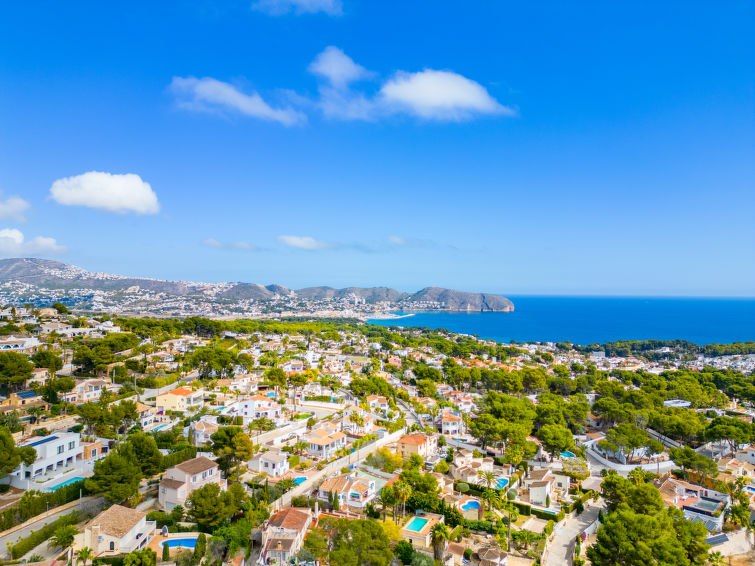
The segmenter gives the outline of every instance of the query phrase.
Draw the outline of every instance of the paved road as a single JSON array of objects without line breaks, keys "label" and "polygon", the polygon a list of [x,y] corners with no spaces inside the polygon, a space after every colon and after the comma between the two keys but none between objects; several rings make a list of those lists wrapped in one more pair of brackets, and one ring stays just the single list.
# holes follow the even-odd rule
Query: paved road
[{"label": "paved road", "polygon": [[586,504],[585,510],[582,514],[566,520],[565,524],[558,529],[550,545],[550,549],[543,566],[561,566],[573,564],[573,555],[576,536],[597,519],[600,510],[604,508],[604,503],[602,499],[596,503],[590,500]]},{"label": "paved road", "polygon": [[24,538],[30,535],[32,531],[37,531],[43,526],[54,521],[63,515],[71,513],[74,508],[93,515],[104,507],[106,503],[104,498],[99,497],[95,499],[85,499],[82,504],[56,512],[27,525],[20,529],[6,536],[0,536],[0,549],[7,552],[7,543],[14,543],[19,539]]}]

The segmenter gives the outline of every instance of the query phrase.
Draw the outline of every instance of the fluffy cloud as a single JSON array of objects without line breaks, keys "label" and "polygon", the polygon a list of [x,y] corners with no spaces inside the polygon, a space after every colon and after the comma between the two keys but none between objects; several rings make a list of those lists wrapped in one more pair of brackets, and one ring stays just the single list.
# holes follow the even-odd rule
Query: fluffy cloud
[{"label": "fluffy cloud", "polygon": [[24,235],[20,230],[7,228],[5,229],[0,229],[0,253],[4,256],[56,255],[65,251],[65,247],[58,244],[55,239],[47,237],[38,236],[30,240],[26,241]]},{"label": "fluffy cloud", "polygon": [[51,198],[60,204],[74,206],[84,206],[119,213],[133,212],[139,214],[156,214],[160,209],[157,197],[149,183],[144,182],[137,174],[112,174],[104,172],[91,171],[83,174],[56,180],[52,185],[50,191]]},{"label": "fluffy cloud", "polygon": [[316,250],[330,247],[330,245],[324,241],[320,241],[308,236],[300,236],[282,235],[278,237],[278,241],[289,247],[306,250]]},{"label": "fluffy cloud", "polygon": [[336,16],[342,14],[342,0],[257,0],[252,5],[253,9],[272,15],[283,15],[292,12],[296,14],[303,14],[323,12],[329,15]]},{"label": "fluffy cloud", "polygon": [[341,50],[331,45],[316,57],[307,70],[325,80],[319,87],[320,98],[318,105],[326,117],[348,120],[373,120],[395,114],[406,114],[429,120],[458,121],[485,115],[516,115],[514,110],[502,105],[490,95],[482,85],[454,72],[428,69],[414,73],[399,71],[381,85],[374,97],[351,87],[351,83],[369,78],[375,75],[355,62]]},{"label": "fluffy cloud", "polygon": [[24,212],[30,207],[29,203],[20,197],[14,196],[0,202],[0,219],[9,219],[18,222],[25,222]]},{"label": "fluffy cloud", "polygon": [[328,46],[325,50],[318,55],[308,68],[311,73],[324,77],[335,87],[344,87],[352,82],[365,79],[374,75],[374,74],[355,62],[340,49],[334,46]]},{"label": "fluffy cloud", "polygon": [[416,73],[398,72],[381,87],[379,95],[390,108],[416,115],[425,119],[446,120],[463,120],[477,115],[516,114],[513,110],[502,105],[489,95],[486,89],[478,83],[453,72],[427,69]]},{"label": "fluffy cloud", "polygon": [[217,249],[243,251],[259,251],[259,248],[253,245],[243,241],[231,242],[222,242],[212,238],[208,238],[202,241],[203,245]]},{"label": "fluffy cloud", "polygon": [[179,106],[188,110],[201,111],[234,111],[250,117],[277,122],[287,126],[293,125],[306,121],[306,115],[291,108],[274,108],[264,101],[258,93],[245,94],[232,85],[212,78],[174,77],[169,89],[176,95]]}]

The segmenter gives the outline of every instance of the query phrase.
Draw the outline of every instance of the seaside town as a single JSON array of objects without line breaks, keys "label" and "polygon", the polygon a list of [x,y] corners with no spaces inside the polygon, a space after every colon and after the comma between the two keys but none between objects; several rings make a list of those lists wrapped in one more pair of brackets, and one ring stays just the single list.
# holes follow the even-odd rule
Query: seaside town
[{"label": "seaside town", "polygon": [[686,342],[630,341],[587,347],[565,343],[504,344],[437,330],[373,326],[356,321],[300,320],[242,320],[117,318],[73,312],[60,302],[42,308],[10,306],[0,310],[0,462],[0,537],[6,560],[55,566],[66,563],[133,566],[176,565],[457,565],[752,564],[755,508],[755,350],[752,343],[698,346]]}]

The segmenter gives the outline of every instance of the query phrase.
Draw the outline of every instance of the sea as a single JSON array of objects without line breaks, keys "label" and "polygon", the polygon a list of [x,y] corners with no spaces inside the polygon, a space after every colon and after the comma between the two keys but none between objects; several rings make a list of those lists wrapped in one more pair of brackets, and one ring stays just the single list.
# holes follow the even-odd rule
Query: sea
[{"label": "sea", "polygon": [[371,323],[388,326],[439,328],[501,342],[549,342],[567,341],[583,345],[621,340],[661,339],[666,340],[681,339],[700,344],[755,341],[755,298],[680,298],[509,296],[515,307],[514,313],[502,313],[394,312],[404,318],[370,320]]}]

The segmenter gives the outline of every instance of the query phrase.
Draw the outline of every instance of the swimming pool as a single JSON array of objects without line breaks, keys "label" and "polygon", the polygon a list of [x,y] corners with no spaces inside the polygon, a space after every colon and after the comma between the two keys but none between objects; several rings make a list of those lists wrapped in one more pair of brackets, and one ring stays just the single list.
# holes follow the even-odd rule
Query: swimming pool
[{"label": "swimming pool", "polygon": [[196,545],[197,539],[199,537],[194,537],[192,538],[175,538],[167,539],[160,543],[161,549],[166,543],[169,548],[185,548],[194,549]]},{"label": "swimming pool", "polygon": [[479,510],[481,506],[479,501],[474,500],[469,500],[460,507],[464,510]]},{"label": "swimming pool", "polygon": [[83,480],[86,478],[80,477],[73,477],[61,483],[51,487],[47,488],[47,489],[51,491],[55,491],[61,488]]},{"label": "swimming pool", "polygon": [[496,488],[498,489],[502,489],[506,487],[509,483],[509,480],[504,478],[498,478],[496,482]]},{"label": "swimming pool", "polygon": [[570,451],[564,451],[566,452],[561,452],[561,456],[565,458],[575,458],[576,456],[575,454]]},{"label": "swimming pool", "polygon": [[411,521],[404,527],[406,531],[415,532],[419,532],[428,524],[429,520],[424,518],[418,517],[413,517]]},{"label": "swimming pool", "polygon": [[293,483],[296,485],[299,485],[305,482],[308,478],[305,476],[300,476],[293,479]]},{"label": "swimming pool", "polygon": [[158,431],[168,426],[167,424],[161,424],[153,429],[153,431]]}]

